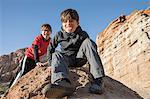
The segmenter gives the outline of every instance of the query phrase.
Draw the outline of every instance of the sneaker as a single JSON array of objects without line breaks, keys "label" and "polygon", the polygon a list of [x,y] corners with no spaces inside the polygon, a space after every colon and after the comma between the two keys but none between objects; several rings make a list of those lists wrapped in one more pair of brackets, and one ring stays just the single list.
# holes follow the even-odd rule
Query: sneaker
[{"label": "sneaker", "polygon": [[72,95],[74,91],[74,89],[71,84],[70,82],[69,84],[69,82],[65,80],[63,80],[59,81],[61,80],[58,81],[53,84],[49,84],[44,87],[42,91],[43,95],[46,95],[44,96],[51,99],[52,98],[62,98],[63,97]]},{"label": "sneaker", "polygon": [[94,79],[94,80],[91,84],[90,88],[89,89],[90,93],[98,94],[102,94],[102,78],[96,78],[98,79]]}]

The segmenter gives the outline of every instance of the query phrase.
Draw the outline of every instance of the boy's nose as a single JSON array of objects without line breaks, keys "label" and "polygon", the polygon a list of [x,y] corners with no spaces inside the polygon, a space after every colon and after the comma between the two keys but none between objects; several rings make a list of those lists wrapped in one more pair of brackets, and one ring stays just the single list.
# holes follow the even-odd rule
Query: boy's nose
[{"label": "boy's nose", "polygon": [[45,35],[49,35],[51,33],[49,31],[45,31],[44,34]]}]

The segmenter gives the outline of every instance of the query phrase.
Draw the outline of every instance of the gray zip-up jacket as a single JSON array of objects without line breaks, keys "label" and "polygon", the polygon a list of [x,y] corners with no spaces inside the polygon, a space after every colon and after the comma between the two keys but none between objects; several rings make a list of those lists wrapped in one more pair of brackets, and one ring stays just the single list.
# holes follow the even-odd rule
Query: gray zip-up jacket
[{"label": "gray zip-up jacket", "polygon": [[59,44],[60,44],[61,50],[61,52],[65,54],[66,55],[70,56],[71,55],[76,55],[83,41],[87,38],[89,38],[89,36],[86,32],[82,30],[80,26],[78,26],[74,33],[67,33],[61,29],[61,31],[57,32],[53,39],[52,44],[49,45],[47,53],[48,59],[50,64],[51,62],[51,56],[54,51],[55,53],[55,49],[58,45]]}]

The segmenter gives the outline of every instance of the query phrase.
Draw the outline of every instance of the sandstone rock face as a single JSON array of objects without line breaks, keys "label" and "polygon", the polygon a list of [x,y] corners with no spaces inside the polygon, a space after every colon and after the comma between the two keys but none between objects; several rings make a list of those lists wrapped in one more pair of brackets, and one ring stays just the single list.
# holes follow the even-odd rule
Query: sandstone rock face
[{"label": "sandstone rock face", "polygon": [[111,23],[109,25],[105,30],[98,35],[96,42],[98,46],[98,50],[102,60],[106,74],[107,75],[118,81],[119,81],[128,87],[137,92],[145,99],[150,99],[150,9],[146,10],[138,11],[135,11],[127,16],[121,16],[115,20]]},{"label": "sandstone rock face", "polygon": [[16,51],[11,53],[11,54],[0,56],[0,82],[5,83],[10,81],[10,80],[17,70],[16,71],[18,64],[19,66],[19,62],[24,55],[25,48],[21,49],[20,49]]},{"label": "sandstone rock face", "polygon": [[11,80],[15,75],[18,69],[19,62],[22,58],[24,56],[24,52],[26,48],[22,48],[24,49],[20,49],[7,55],[0,56],[0,95],[4,93],[7,89],[9,85],[9,83]]},{"label": "sandstone rock face", "polygon": [[[91,94],[88,92],[89,84],[90,86],[89,82],[91,79],[90,75],[88,71],[88,66],[84,66],[84,67],[74,69],[70,69],[70,76],[73,86],[77,87],[75,93],[66,99],[143,99],[138,94],[122,84],[117,81],[114,80],[109,77],[105,77],[103,80],[104,83],[103,88],[103,95]],[[38,66],[36,67],[21,78],[18,81],[9,91],[7,95],[1,99],[46,99],[41,92],[42,88],[47,84],[50,83],[50,72],[48,72],[46,67],[38,67]]]}]

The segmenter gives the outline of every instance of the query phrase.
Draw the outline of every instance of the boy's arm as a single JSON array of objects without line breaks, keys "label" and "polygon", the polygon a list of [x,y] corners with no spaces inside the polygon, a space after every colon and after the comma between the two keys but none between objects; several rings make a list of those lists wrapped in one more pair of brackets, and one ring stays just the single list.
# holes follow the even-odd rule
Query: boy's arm
[{"label": "boy's arm", "polygon": [[90,38],[87,32],[83,31],[82,33],[84,34],[82,34],[84,39],[89,38]]},{"label": "boy's arm", "polygon": [[55,51],[56,46],[57,48],[58,42],[58,35],[55,35],[52,41],[49,45],[47,49],[47,55],[48,65],[50,66],[52,58],[52,53],[56,52]]},{"label": "boy's arm", "polygon": [[56,52],[55,51],[55,46],[54,48],[52,43],[50,43],[47,49],[47,55],[48,65],[50,66],[52,58],[52,53]]},{"label": "boy's arm", "polygon": [[39,57],[38,51],[41,39],[41,35],[38,35],[38,37],[37,35],[32,43],[33,52],[34,56],[35,63],[36,63],[40,62]]},{"label": "boy's arm", "polygon": [[38,49],[38,45],[33,45],[34,55],[34,57],[35,63],[40,62],[39,60]]},{"label": "boy's arm", "polygon": [[33,45],[34,55],[34,59],[37,66],[42,66],[47,65],[45,63],[41,63],[39,60],[38,49],[38,45]]}]

